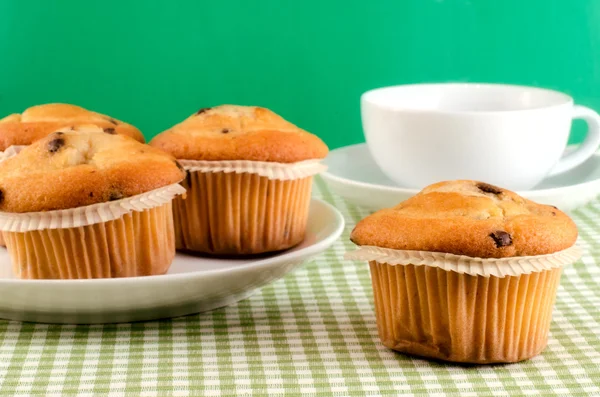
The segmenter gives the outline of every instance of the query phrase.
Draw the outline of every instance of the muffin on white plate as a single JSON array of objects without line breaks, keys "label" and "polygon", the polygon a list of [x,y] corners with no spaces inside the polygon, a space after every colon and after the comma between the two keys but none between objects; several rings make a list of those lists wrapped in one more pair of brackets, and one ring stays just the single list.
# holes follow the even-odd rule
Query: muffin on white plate
[{"label": "muffin on white plate", "polygon": [[149,144],[173,155],[188,172],[184,185],[187,190],[186,200],[176,199],[174,207],[177,248],[215,255],[238,255],[259,254],[287,249],[300,243],[304,238],[307,224],[313,176],[326,168],[319,162],[328,154],[328,148],[318,137],[299,128],[267,109],[258,107],[225,105],[211,108],[204,108],[156,137]]},{"label": "muffin on white plate", "polygon": [[99,132],[97,128],[91,130],[55,132],[35,142],[16,155],[0,163],[0,228],[3,232],[16,277],[30,279],[56,279],[124,277],[163,274],[167,271],[174,257],[175,249],[171,203],[174,197],[186,191],[179,184],[186,174],[170,155],[124,136]]},{"label": "muffin on white plate", "polygon": [[4,151],[13,145],[26,146],[60,129],[67,127],[75,128],[84,125],[94,125],[99,127],[109,134],[116,134],[128,136],[140,142],[145,142],[142,134],[136,127],[112,117],[88,110],[78,106],[69,104],[52,103],[30,107],[20,114],[12,114],[0,119],[0,151]]},{"label": "muffin on white plate", "polygon": [[[78,129],[93,125],[109,134],[123,134],[143,143],[144,139],[143,135],[136,127],[106,115],[94,112],[74,105],[57,103],[52,103],[30,107],[20,114],[12,114],[0,119],[0,161],[13,156],[25,147],[61,128]],[[0,233],[0,247],[5,245],[2,233]]]}]

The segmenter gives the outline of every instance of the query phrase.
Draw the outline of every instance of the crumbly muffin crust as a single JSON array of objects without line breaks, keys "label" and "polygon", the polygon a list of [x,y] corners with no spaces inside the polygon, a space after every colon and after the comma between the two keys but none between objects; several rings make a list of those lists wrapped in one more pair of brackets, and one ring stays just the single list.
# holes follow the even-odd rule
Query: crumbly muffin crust
[{"label": "crumbly muffin crust", "polygon": [[149,144],[171,154],[178,159],[199,160],[242,160],[291,163],[311,159],[325,158],[329,150],[322,140],[290,123],[268,109],[258,107],[223,105],[211,108],[203,108],[183,121],[155,137]]},{"label": "crumbly muffin crust", "polygon": [[73,105],[67,104],[54,103],[30,107],[21,114],[12,114],[0,119],[0,152],[13,145],[28,145],[62,128],[71,127],[78,127],[84,125],[96,125],[109,133],[124,135],[143,143],[144,138],[141,132],[135,127],[114,118]]},{"label": "crumbly muffin crust", "polygon": [[440,252],[484,258],[495,258],[549,254],[574,246],[578,234],[576,226],[568,216],[553,206],[538,204],[505,189],[477,181],[460,180],[443,182],[428,186],[418,194],[393,208],[380,210],[360,221],[351,233],[351,239],[355,244],[402,250],[414,250]]},{"label": "crumbly muffin crust", "polygon": [[173,157],[161,151],[124,136],[107,133],[100,128],[94,127],[74,131],[65,129],[51,134],[22,150],[19,154],[0,163],[0,211],[21,213],[72,208],[121,199],[179,182],[185,177],[185,173]]}]

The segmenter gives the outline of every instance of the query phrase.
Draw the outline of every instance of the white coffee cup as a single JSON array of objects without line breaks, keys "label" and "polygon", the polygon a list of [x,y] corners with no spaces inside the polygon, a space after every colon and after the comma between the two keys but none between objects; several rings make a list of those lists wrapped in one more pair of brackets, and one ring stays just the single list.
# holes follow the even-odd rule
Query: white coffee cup
[{"label": "white coffee cup", "polygon": [[[360,99],[363,127],[370,152],[383,172],[400,186],[418,188],[443,180],[462,179],[474,179],[516,190],[528,190],[550,175],[561,173],[579,165],[594,154],[600,144],[600,118],[596,112],[583,106],[574,106],[571,96],[555,91],[531,87],[494,84],[447,83],[443,84],[422,84],[386,87],[365,92]],[[588,123],[588,133],[582,144],[565,154],[573,118],[581,118]]]}]

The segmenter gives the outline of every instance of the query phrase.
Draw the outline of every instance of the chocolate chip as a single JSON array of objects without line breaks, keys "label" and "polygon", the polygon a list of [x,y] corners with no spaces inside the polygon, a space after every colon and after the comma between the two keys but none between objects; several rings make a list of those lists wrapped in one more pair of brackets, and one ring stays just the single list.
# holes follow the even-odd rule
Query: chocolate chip
[{"label": "chocolate chip", "polygon": [[512,238],[510,234],[504,231],[495,231],[489,235],[494,241],[497,248],[505,247],[508,246],[512,245]]},{"label": "chocolate chip", "polygon": [[114,134],[116,133],[115,128],[109,127],[110,128],[105,128],[102,130],[106,133],[110,134]]},{"label": "chocolate chip", "polygon": [[48,142],[47,147],[47,148],[50,153],[54,153],[58,151],[65,144],[65,140],[62,138],[56,138]]},{"label": "chocolate chip", "polygon": [[496,186],[485,183],[480,183],[476,184],[477,188],[485,193],[489,193],[497,195],[504,193],[502,189],[497,187]]},{"label": "chocolate chip", "polygon": [[555,216],[558,214],[554,211],[552,211],[552,215]]},{"label": "chocolate chip", "polygon": [[229,129],[225,128],[220,131],[225,134],[229,133],[230,131]]},{"label": "chocolate chip", "polygon": [[54,134],[56,135],[60,135],[58,136],[63,135],[64,135],[64,132],[59,131]]},{"label": "chocolate chip", "polygon": [[119,124],[118,123],[115,119],[109,118],[108,117],[108,121],[113,124],[115,125]]},{"label": "chocolate chip", "polygon": [[196,115],[202,114],[203,113],[211,109],[210,107],[205,107],[207,108],[202,108],[197,111]]},{"label": "chocolate chip", "polygon": [[2,190],[0,190],[0,202],[1,204],[4,200],[4,194]]},{"label": "chocolate chip", "polygon": [[91,192],[88,194],[90,195],[88,196],[93,198],[94,197],[94,193],[92,192]]},{"label": "chocolate chip", "polygon": [[123,198],[124,198],[124,196],[121,192],[115,191],[114,191],[110,193],[109,197],[109,201],[114,201],[119,200]]}]

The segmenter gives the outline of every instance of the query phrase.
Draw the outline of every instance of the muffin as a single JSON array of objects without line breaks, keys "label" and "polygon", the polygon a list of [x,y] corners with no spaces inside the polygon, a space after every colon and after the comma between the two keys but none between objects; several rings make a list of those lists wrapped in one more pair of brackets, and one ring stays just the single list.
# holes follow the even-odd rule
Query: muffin
[{"label": "muffin", "polygon": [[76,127],[84,125],[95,125],[101,128],[107,133],[125,135],[143,143],[144,139],[140,131],[131,125],[102,114],[87,110],[78,106],[66,104],[55,103],[35,106],[28,108],[21,114],[12,114],[0,119],[0,151],[4,151],[14,145],[22,146],[30,144],[60,129],[67,127]]},{"label": "muffin", "polygon": [[174,257],[175,250],[171,202],[174,196],[186,192],[179,184],[186,174],[171,156],[127,137],[91,130],[65,131],[53,133],[25,148],[19,154],[0,163],[0,228],[3,232],[11,259],[15,276],[24,279],[77,279],[123,277],[163,274],[167,271]]},{"label": "muffin", "polygon": [[[21,114],[12,114],[0,119],[0,162],[14,155],[24,147],[44,137],[60,128],[69,127],[73,129],[89,125],[94,125],[103,129],[106,133],[126,135],[143,143],[144,139],[140,131],[133,126],[105,115],[90,111],[74,105],[64,104],[46,104],[32,107],[27,109]],[[5,245],[4,238],[0,232],[0,247]]]},{"label": "muffin", "polygon": [[475,181],[451,181],[434,184],[394,208],[381,210],[360,221],[351,233],[351,240],[360,247],[358,251],[348,254],[349,259],[369,260],[379,336],[384,345],[400,352],[442,360],[467,363],[504,363],[521,361],[537,355],[546,347],[554,302],[563,266],[574,262],[581,256],[576,243],[577,228],[571,219],[555,207],[535,203],[505,189]]},{"label": "muffin", "polygon": [[259,254],[287,249],[300,243],[305,235],[313,176],[325,169],[319,160],[327,156],[327,146],[317,137],[297,127],[266,108],[226,105],[210,108],[203,108],[182,122],[155,137],[149,144],[173,155],[188,172],[183,185],[187,190],[186,200],[177,198],[173,205],[177,248],[207,254],[233,256]]}]

